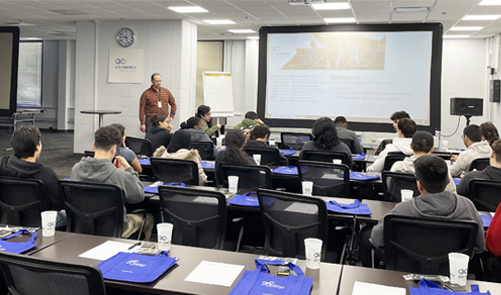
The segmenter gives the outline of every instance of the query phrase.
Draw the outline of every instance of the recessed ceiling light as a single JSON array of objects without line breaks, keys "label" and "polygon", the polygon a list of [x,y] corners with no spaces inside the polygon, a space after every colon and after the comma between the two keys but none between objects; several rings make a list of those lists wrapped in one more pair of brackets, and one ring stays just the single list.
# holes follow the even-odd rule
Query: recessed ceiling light
[{"label": "recessed ceiling light", "polygon": [[445,39],[452,39],[454,38],[461,39],[467,38],[471,35],[446,35],[442,37]]},{"label": "recessed ceiling light", "polygon": [[484,0],[480,3],[478,4],[481,6],[497,6],[501,5],[501,0]]},{"label": "recessed ceiling light", "polygon": [[240,34],[255,33],[255,31],[254,30],[246,29],[232,29],[228,30],[228,31],[235,34]]},{"label": "recessed ceiling light", "polygon": [[482,29],[484,27],[482,26],[456,26],[449,29],[452,31],[477,31]]},{"label": "recessed ceiling light", "polygon": [[199,6],[171,6],[167,8],[178,13],[206,13],[209,11]]},{"label": "recessed ceiling light", "polygon": [[248,36],[247,39],[255,40],[259,40],[259,36]]},{"label": "recessed ceiling light", "polygon": [[318,10],[341,10],[350,9],[350,7],[348,3],[344,3],[340,2],[342,3],[330,3],[316,4],[312,4],[310,5],[313,9]]},{"label": "recessed ceiling light", "polygon": [[355,23],[356,21],[356,19],[352,17],[347,17],[349,18],[324,18],[324,22],[325,21],[328,23]]},{"label": "recessed ceiling light", "polygon": [[228,19],[207,19],[209,20],[204,20],[204,22],[214,25],[232,24],[234,24],[236,23]]},{"label": "recessed ceiling light", "polygon": [[422,6],[424,7],[397,7],[393,9],[394,12],[401,13],[426,13],[430,11],[431,9],[431,7],[426,7]]},{"label": "recessed ceiling light", "polygon": [[468,15],[464,17],[463,16],[462,20],[467,21],[485,20],[497,20],[501,15]]}]

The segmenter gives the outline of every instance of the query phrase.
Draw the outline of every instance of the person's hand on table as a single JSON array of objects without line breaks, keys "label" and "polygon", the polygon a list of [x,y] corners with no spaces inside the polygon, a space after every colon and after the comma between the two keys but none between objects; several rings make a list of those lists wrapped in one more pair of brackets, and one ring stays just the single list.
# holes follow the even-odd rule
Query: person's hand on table
[{"label": "person's hand on table", "polygon": [[146,125],[145,124],[141,124],[140,126],[140,130],[141,132],[145,132],[146,130]]},{"label": "person's hand on table", "polygon": [[455,162],[457,160],[458,156],[459,155],[452,155],[451,158],[451,162]]},{"label": "person's hand on table", "polygon": [[118,161],[118,164],[116,164],[117,168],[126,169],[130,168],[130,166],[128,162],[121,156],[116,156],[115,159],[115,161]]}]

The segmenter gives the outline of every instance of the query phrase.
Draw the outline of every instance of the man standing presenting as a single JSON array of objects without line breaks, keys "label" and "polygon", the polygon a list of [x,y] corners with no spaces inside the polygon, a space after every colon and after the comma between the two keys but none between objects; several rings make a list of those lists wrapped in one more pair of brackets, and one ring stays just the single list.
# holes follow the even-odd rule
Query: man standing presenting
[{"label": "man standing presenting", "polygon": [[[145,133],[150,127],[147,122],[148,117],[157,114],[163,114],[169,117],[169,123],[174,117],[177,109],[174,97],[168,89],[161,87],[162,83],[162,78],[160,74],[154,73],[151,77],[152,86],[148,89],[143,92],[140,99],[140,111],[139,109],[140,125],[141,123],[140,130]],[[169,103],[171,107],[170,114],[169,113]]]}]

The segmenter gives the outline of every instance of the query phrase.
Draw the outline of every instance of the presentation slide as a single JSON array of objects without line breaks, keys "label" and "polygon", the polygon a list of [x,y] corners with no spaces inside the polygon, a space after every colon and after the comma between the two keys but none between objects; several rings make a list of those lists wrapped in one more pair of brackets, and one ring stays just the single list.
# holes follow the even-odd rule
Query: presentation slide
[{"label": "presentation slide", "polygon": [[370,30],[370,24],[367,30],[343,30],[299,32],[270,32],[266,34],[265,52],[260,52],[260,56],[266,59],[265,63],[261,63],[260,74],[266,74],[265,83],[260,83],[260,95],[264,94],[266,99],[260,100],[264,118],[274,120],[313,120],[325,116],[333,118],[342,114],[351,122],[370,124],[378,123],[387,124],[391,123],[390,116],[395,111],[406,110],[417,124],[423,126],[430,126],[432,119],[432,108],[438,105],[433,100],[440,100],[440,96],[432,98],[433,76],[434,30]]}]

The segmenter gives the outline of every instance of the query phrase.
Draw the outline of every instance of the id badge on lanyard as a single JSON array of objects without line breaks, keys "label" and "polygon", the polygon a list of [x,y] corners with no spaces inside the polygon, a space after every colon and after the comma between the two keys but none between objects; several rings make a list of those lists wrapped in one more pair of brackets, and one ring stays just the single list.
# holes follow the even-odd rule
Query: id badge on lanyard
[{"label": "id badge on lanyard", "polygon": [[162,103],[159,99],[158,104],[158,108],[162,108]]}]

